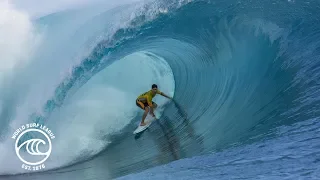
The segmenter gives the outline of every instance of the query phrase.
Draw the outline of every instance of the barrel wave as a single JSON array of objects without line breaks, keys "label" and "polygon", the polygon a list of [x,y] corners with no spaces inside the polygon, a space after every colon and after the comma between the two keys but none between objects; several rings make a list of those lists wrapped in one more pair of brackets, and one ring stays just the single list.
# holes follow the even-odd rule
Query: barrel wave
[{"label": "barrel wave", "polygon": [[[1,81],[1,88],[5,95],[1,97],[1,114],[2,120],[0,148],[6,155],[0,157],[1,164],[0,178],[13,179],[111,179],[231,179],[235,178],[256,179],[283,179],[319,179],[319,123],[320,29],[318,16],[320,5],[317,1],[302,2],[290,1],[257,2],[247,1],[158,1],[154,2],[129,4],[110,9],[102,5],[56,13],[32,21],[33,27],[41,37],[33,53],[22,67],[17,68],[8,75],[11,83]],[[30,172],[20,168],[20,162],[10,148],[12,144],[10,137],[18,127],[25,123],[41,123],[50,128],[56,137],[52,143],[53,148],[43,173]],[[135,98],[154,84],[158,84],[160,90],[174,98],[173,102],[158,95],[155,100],[159,106],[156,114],[159,119],[146,131],[134,137],[132,133],[140,121],[143,112],[135,105]]]}]

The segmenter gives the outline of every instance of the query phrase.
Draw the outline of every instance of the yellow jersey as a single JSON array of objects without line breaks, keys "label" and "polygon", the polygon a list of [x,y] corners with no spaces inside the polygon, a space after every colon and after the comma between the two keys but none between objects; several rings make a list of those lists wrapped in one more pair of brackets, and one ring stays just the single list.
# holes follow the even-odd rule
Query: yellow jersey
[{"label": "yellow jersey", "polygon": [[138,96],[137,100],[144,102],[148,101],[147,102],[150,107],[152,107],[152,100],[155,96],[157,94],[161,94],[161,91],[157,90],[158,91],[154,94],[153,95],[152,90],[150,90]]}]

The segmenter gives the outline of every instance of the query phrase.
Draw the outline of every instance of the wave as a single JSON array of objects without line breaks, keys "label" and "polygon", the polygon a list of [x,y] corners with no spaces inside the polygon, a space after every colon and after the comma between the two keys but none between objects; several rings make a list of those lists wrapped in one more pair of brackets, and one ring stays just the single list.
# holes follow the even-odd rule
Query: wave
[{"label": "wave", "polygon": [[[160,98],[155,99],[162,105],[159,122],[171,122],[165,128],[167,132],[173,131],[179,142],[177,146],[185,151],[179,158],[188,157],[247,143],[259,141],[272,128],[318,117],[320,112],[315,108],[319,101],[317,88],[319,47],[319,37],[318,28],[314,23],[315,17],[303,10],[300,15],[304,20],[297,19],[297,14],[289,16],[300,3],[276,2],[279,9],[289,6],[286,10],[267,11],[273,7],[272,3],[264,2],[263,6],[256,2],[238,2],[231,5],[229,1],[157,1],[156,3],[121,6],[111,10],[100,9],[96,11],[92,9],[66,12],[51,15],[37,20],[35,27],[44,35],[41,45],[27,66],[16,75],[17,79],[13,82],[26,82],[10,88],[16,90],[27,87],[14,104],[4,112],[12,112],[5,120],[12,129],[24,122],[39,122],[47,124],[55,132],[57,139],[54,145],[57,147],[49,159],[48,167],[59,168],[85,161],[105,150],[110,145],[127,141],[113,140],[116,135],[131,137],[131,131],[128,127],[138,122],[141,114],[133,102],[136,96],[149,88],[151,84],[157,83],[162,91],[174,96],[176,104]],[[184,144],[186,136],[183,131],[191,129],[197,145]],[[18,172],[12,164],[12,168],[4,169],[3,174],[14,174]],[[168,134],[158,134],[159,139]],[[3,142],[2,147],[7,148],[7,142]],[[159,164],[173,160],[162,160]],[[12,98],[16,92],[8,95]],[[309,30],[303,29],[308,24]],[[9,128],[2,132],[10,132]],[[7,103],[13,103],[10,98]],[[7,160],[2,156],[1,161]]]}]

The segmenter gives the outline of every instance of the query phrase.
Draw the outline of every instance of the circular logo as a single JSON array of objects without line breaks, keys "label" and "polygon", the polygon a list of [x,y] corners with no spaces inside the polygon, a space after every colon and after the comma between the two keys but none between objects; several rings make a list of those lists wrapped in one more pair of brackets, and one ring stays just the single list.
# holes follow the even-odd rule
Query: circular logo
[{"label": "circular logo", "polygon": [[[17,137],[15,144],[15,148],[16,154],[21,161],[31,166],[35,166],[43,163],[50,156],[52,148],[52,144],[50,139],[48,135],[43,131],[39,129],[37,129],[31,128],[24,131]],[[27,133],[29,133],[32,132],[38,136],[43,137],[41,138],[34,138],[24,141],[19,145],[20,138]],[[21,150],[24,146],[26,151],[29,155],[34,156],[38,157],[34,159],[30,158],[27,159],[22,157],[21,152]],[[41,145],[47,146],[46,151],[42,152],[39,149],[40,144]]]}]

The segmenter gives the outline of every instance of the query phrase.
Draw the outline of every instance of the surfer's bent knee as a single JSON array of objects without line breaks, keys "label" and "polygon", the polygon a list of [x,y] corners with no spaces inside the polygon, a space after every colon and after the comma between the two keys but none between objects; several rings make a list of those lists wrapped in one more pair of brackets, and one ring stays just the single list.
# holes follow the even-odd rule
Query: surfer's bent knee
[{"label": "surfer's bent knee", "polygon": [[145,110],[146,108],[146,106],[140,101],[136,100],[136,105],[142,109]]}]

